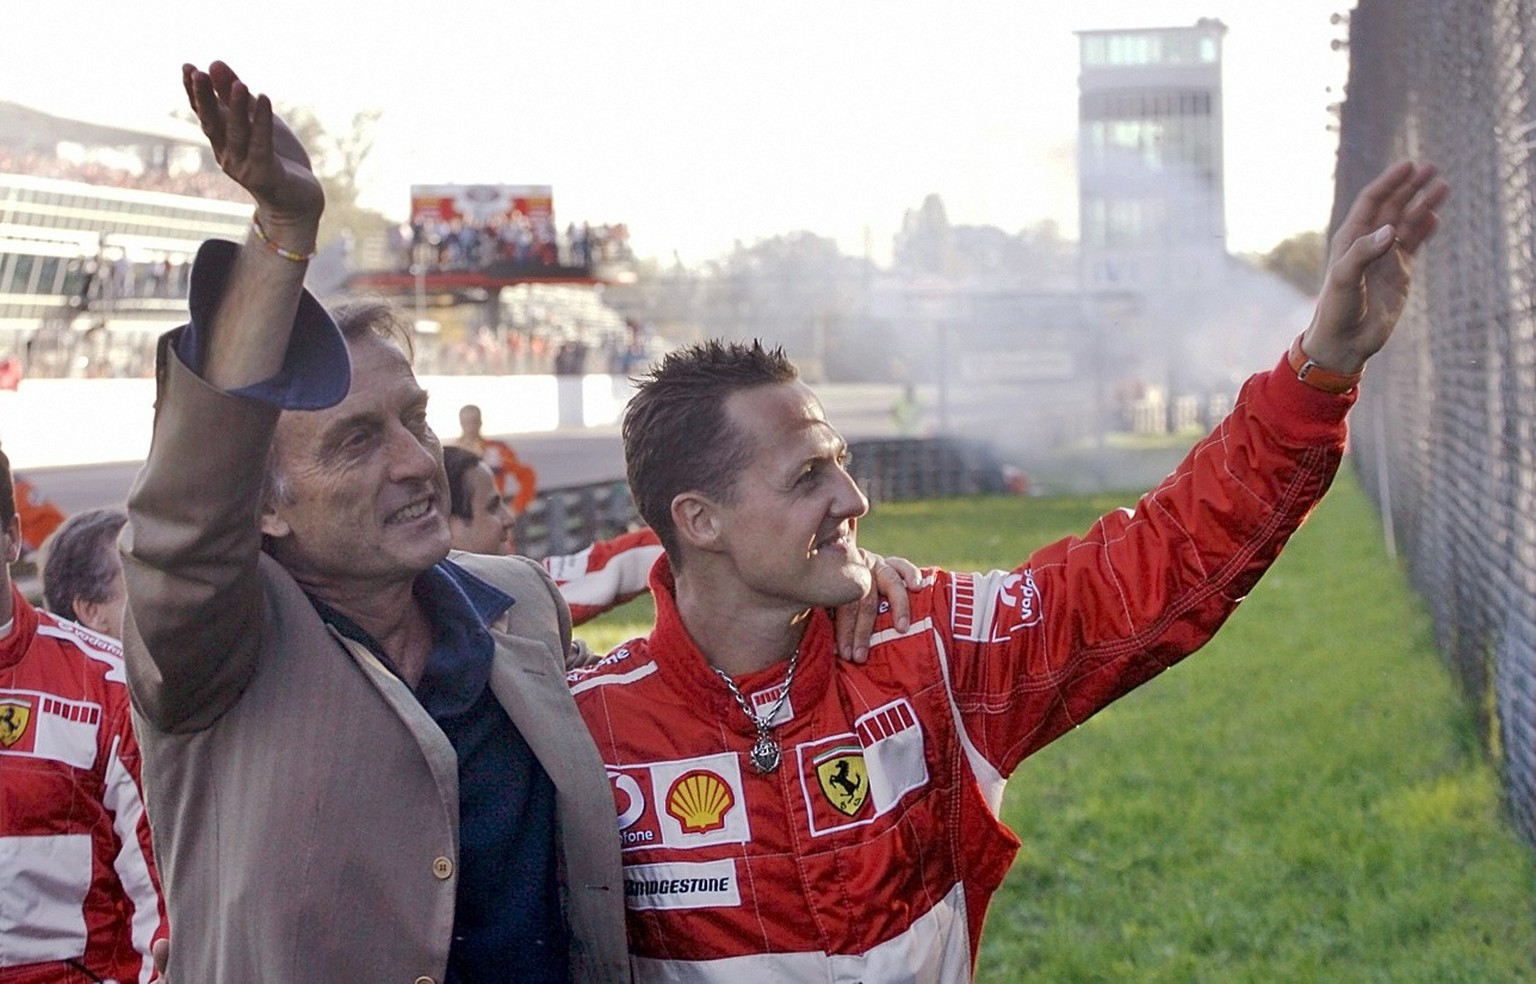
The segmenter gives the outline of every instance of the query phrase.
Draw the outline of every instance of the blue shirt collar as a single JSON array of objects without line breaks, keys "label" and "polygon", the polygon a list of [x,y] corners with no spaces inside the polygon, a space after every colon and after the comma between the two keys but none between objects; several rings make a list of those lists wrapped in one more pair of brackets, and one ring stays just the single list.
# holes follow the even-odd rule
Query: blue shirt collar
[{"label": "blue shirt collar", "polygon": [[[495,647],[487,629],[515,603],[514,598],[446,558],[422,574],[413,585],[413,594],[423,602],[433,626],[433,650],[414,693],[434,720],[465,713],[487,686]],[[313,597],[311,602],[324,620],[344,636],[368,647],[398,677],[398,671],[373,639],[353,621]]]}]

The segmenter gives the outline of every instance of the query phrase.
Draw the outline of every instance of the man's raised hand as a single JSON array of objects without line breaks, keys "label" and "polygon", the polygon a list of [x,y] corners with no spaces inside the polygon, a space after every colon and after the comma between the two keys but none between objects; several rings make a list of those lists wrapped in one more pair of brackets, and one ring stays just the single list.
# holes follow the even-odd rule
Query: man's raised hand
[{"label": "man's raised hand", "polygon": [[324,195],[306,152],[292,131],[274,115],[269,97],[252,93],[227,64],[214,60],[205,72],[189,64],[182,66],[183,82],[190,104],[222,170],[254,196],[264,229],[275,236],[290,231],[308,236],[304,241],[289,240],[284,244],[295,250],[312,246],[315,229],[324,206]]},{"label": "man's raised hand", "polygon": [[1310,358],[1325,369],[1345,374],[1357,372],[1388,340],[1407,302],[1413,258],[1421,245],[1433,235],[1438,225],[1437,211],[1450,192],[1433,164],[1404,161],[1389,167],[1360,192],[1331,241],[1325,282],[1313,321],[1303,338],[1303,349]]}]

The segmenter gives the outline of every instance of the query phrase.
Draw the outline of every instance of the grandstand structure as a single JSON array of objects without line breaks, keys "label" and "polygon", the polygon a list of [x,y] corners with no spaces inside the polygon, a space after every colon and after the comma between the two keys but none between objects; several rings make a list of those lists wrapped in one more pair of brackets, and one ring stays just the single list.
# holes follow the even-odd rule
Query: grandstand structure
[{"label": "grandstand structure", "polygon": [[[197,127],[168,118],[162,126],[130,129],[53,116],[15,103],[0,102],[0,362],[7,378],[145,377],[153,373],[156,338],[186,319],[190,264],[200,244],[210,238],[245,240],[252,209],[246,196],[219,172]],[[623,226],[571,227],[565,235],[554,234],[551,196],[545,188],[546,235],[535,244],[543,250],[526,256],[508,236],[506,249],[460,252],[434,235],[429,241],[416,219],[391,241],[325,243],[310,268],[307,286],[325,301],[363,293],[388,297],[416,315],[419,369],[460,374],[624,372],[643,343],[638,329],[602,300],[603,286],[633,280]]]},{"label": "grandstand structure", "polygon": [[1151,290],[1172,282],[1191,292],[1219,285],[1227,258],[1225,246],[1222,41],[1228,29],[1219,19],[1201,18],[1194,26],[1080,31],[1079,176],[1081,284],[1089,290]]},{"label": "grandstand structure", "polygon": [[418,370],[453,373],[553,373],[562,375],[627,372],[643,344],[639,330],[603,299],[606,286],[634,282],[633,264],[624,225],[568,225],[563,233],[555,226],[553,187],[546,185],[442,184],[411,186],[409,221],[359,243],[349,256],[342,291],[383,296],[416,315]]},{"label": "grandstand structure", "polygon": [[186,318],[186,277],[197,246],[208,237],[242,238],[250,218],[249,205],[210,197],[205,189],[213,172],[196,132],[129,130],[58,118],[15,104],[0,104],[0,255],[0,359],[16,359],[26,377],[149,375],[152,371],[155,337]]}]

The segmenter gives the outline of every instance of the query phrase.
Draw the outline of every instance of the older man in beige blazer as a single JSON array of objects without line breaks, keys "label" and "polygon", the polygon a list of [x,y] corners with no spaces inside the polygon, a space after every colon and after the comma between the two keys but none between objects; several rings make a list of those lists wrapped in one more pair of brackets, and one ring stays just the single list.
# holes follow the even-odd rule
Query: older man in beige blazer
[{"label": "older man in beige blazer", "polygon": [[387,305],[366,305],[329,316],[301,287],[324,198],[301,146],[227,66],[215,61],[207,73],[185,66],[187,93],[222,167],[256,199],[255,224],[245,244],[207,243],[197,259],[189,324],[162,343],[155,431],[150,456],[129,497],[130,524],[121,540],[131,609],[125,644],[156,843],[161,850],[174,944],[167,977],[183,983],[627,980],[619,854],[609,782],[562,679],[571,632],[568,611],[542,568],[521,558],[448,558],[447,495],[437,439],[425,423],[425,395],[389,331],[396,321]]}]

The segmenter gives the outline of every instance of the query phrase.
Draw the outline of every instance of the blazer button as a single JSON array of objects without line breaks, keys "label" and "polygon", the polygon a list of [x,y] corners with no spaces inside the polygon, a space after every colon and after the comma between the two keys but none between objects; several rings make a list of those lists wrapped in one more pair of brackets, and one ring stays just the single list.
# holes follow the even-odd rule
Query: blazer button
[{"label": "blazer button", "polygon": [[414,980],[413,984],[436,984],[436,981],[431,977],[423,975],[424,976],[419,976]]},{"label": "blazer button", "polygon": [[[433,860],[431,867],[432,872],[435,877],[440,880],[445,880],[451,877],[453,873],[453,864],[451,860],[446,857],[440,857]],[[420,980],[416,984],[421,984]],[[427,984],[432,984],[429,980]],[[424,978],[422,980],[428,980]]]}]

